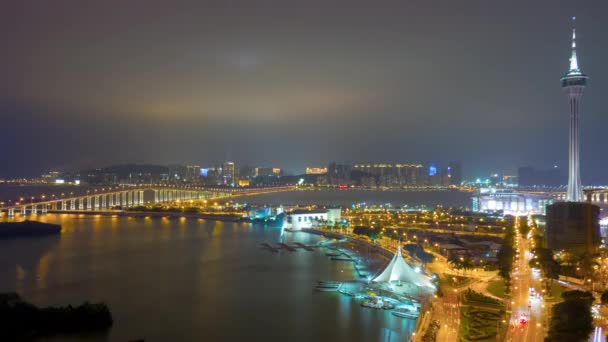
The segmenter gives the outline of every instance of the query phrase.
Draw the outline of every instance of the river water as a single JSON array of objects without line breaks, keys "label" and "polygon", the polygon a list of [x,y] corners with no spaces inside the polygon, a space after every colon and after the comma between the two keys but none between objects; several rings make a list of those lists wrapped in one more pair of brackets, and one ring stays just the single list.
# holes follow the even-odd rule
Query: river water
[{"label": "river water", "polygon": [[[278,341],[406,341],[415,327],[415,321],[394,317],[387,311],[362,308],[351,298],[339,294],[314,292],[313,288],[318,280],[349,280],[355,278],[351,263],[330,260],[323,250],[272,253],[260,248],[260,243],[295,242],[315,245],[322,237],[305,233],[282,232],[279,228],[253,224],[185,219],[147,219],[49,214],[36,217],[41,221],[62,224],[61,236],[22,239],[0,240],[0,291],[16,291],[29,301],[41,306],[79,304],[85,301],[105,301],[111,309],[115,322],[107,334],[78,336],[78,340],[101,341],[127,341],[143,337],[147,341],[227,341],[239,339]],[[346,204],[334,198],[336,192],[300,192],[246,197],[249,201],[291,204],[306,202],[310,196],[328,204]],[[351,203],[375,197],[367,191],[363,197],[351,197]],[[437,192],[434,199],[440,203],[446,192]],[[401,196],[410,196],[417,193],[401,193]],[[50,340],[63,341],[65,336]]]}]

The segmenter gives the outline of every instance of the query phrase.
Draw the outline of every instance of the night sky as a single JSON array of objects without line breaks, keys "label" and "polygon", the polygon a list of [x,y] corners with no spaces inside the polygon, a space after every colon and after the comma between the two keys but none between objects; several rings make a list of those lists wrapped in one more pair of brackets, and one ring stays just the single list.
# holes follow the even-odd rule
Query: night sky
[{"label": "night sky", "polygon": [[332,160],[356,162],[463,161],[465,176],[474,177],[494,172],[515,173],[518,166],[567,167],[568,105],[558,80],[568,67],[571,15],[576,15],[580,66],[591,78],[583,100],[581,123],[582,181],[608,184],[608,117],[603,96],[608,93],[608,48],[606,42],[608,1],[453,1],[329,1],[325,0],[289,1],[123,1],[30,1],[8,0],[0,8],[0,177],[36,175],[51,168],[89,167],[128,162],[209,164],[227,159],[256,166],[278,166],[294,172],[306,166],[323,165]]}]

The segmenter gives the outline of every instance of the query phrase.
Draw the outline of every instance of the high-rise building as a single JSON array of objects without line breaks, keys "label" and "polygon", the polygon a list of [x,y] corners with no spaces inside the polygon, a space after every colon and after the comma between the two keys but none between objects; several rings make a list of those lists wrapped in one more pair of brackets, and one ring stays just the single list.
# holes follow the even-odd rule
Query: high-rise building
[{"label": "high-rise building", "polygon": [[235,186],[236,178],[236,172],[235,163],[233,162],[227,162],[223,164],[222,171],[222,182],[224,185]]},{"label": "high-rise building", "polygon": [[593,253],[597,250],[601,242],[599,222],[599,215],[600,211],[599,207],[590,203],[564,202],[561,202],[546,206],[546,221],[547,243],[548,247],[555,251],[565,249],[583,251]]},{"label": "high-rise building", "polygon": [[200,174],[201,166],[199,165],[189,165],[185,168],[187,168],[187,173],[185,179],[187,181],[192,182],[196,182],[200,180]]},{"label": "high-rise building", "polygon": [[576,51],[576,33],[573,27],[572,36],[572,45],[569,70],[561,79],[561,85],[563,89],[568,96],[570,106],[569,141],[569,163],[567,193],[566,201],[575,202],[582,202],[585,200],[581,183],[579,159],[579,106],[584,89],[587,83],[588,78],[579,68]]},{"label": "high-rise building", "polygon": [[360,173],[360,181],[361,185],[366,186],[399,187],[404,186],[427,185],[425,183],[426,178],[424,174],[424,165],[412,163],[413,164],[355,164],[352,170]]},{"label": "high-rise building", "polygon": [[462,181],[462,162],[460,161],[453,161],[448,164],[447,171],[447,176],[449,179],[449,184],[452,185],[460,185]]},{"label": "high-rise building", "polygon": [[345,164],[340,164],[333,162],[328,165],[328,171],[329,183],[332,185],[349,185],[351,182],[350,176],[352,168],[351,165]]},{"label": "high-rise building", "polygon": [[283,171],[279,168],[273,167],[258,167],[254,169],[254,174],[256,177],[263,176],[280,176],[282,172]]}]

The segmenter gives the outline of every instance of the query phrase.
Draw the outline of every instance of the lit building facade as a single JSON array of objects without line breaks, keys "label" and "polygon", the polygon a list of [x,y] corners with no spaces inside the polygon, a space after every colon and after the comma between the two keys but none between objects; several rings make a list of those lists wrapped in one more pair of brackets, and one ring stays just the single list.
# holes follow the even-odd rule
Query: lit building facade
[{"label": "lit building facade", "polygon": [[478,193],[473,196],[472,201],[472,209],[476,212],[501,212],[505,215],[518,215],[539,214],[544,215],[546,210],[546,206],[553,203],[553,198],[548,195],[526,193],[503,189],[481,188]]},{"label": "lit building facade", "polygon": [[284,219],[284,223],[283,227],[286,228],[296,230],[300,230],[304,228],[311,228],[321,222],[325,222],[330,225],[340,222],[341,218],[341,208],[331,208],[333,209],[309,210],[296,210],[287,214]]},{"label": "lit building facade", "polygon": [[321,167],[307,167],[305,171],[305,174],[319,175],[323,174],[327,174],[328,170],[325,166],[325,168]]}]

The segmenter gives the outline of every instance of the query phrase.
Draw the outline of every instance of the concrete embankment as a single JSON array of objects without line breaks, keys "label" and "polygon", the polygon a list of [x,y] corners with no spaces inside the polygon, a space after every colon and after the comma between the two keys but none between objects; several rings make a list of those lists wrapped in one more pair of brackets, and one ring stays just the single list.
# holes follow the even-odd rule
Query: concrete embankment
[{"label": "concrete embankment", "polygon": [[323,231],[315,229],[302,229],[302,231],[313,234],[320,235],[331,238],[340,239],[348,239],[348,241],[362,247],[369,248],[371,252],[377,253],[389,259],[393,257],[396,251],[391,251],[380,246],[342,234],[333,232]]}]

